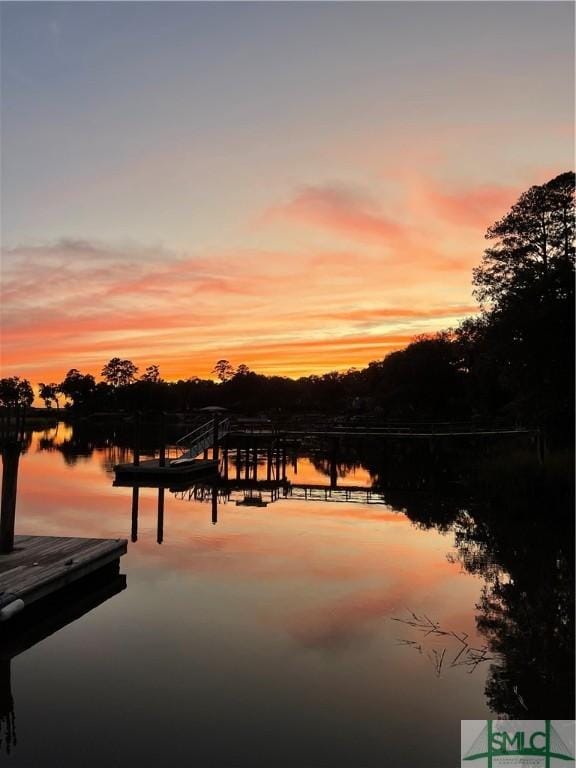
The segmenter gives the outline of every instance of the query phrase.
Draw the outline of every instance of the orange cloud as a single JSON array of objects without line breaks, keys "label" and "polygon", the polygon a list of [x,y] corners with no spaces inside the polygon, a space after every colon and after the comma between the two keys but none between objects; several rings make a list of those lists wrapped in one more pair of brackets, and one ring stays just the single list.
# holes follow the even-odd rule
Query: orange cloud
[{"label": "orange cloud", "polygon": [[517,198],[522,190],[518,187],[490,185],[483,185],[461,190],[455,193],[445,192],[440,186],[425,182],[421,182],[422,203],[430,208],[433,213],[454,224],[473,228],[483,233],[491,224],[504,215]]},{"label": "orange cloud", "polygon": [[473,314],[478,311],[477,307],[471,304],[452,305],[420,309],[404,307],[395,307],[356,309],[327,311],[319,314],[315,317],[331,318],[352,321],[366,321],[386,319],[424,319],[460,316]]},{"label": "orange cloud", "polygon": [[379,210],[375,203],[366,196],[342,186],[326,186],[307,186],[298,191],[294,198],[285,204],[271,208],[264,217],[271,219],[282,218],[334,230],[357,239],[395,244],[404,242],[410,238],[410,234],[405,227]]},{"label": "orange cloud", "polygon": [[[441,329],[476,311],[470,300],[470,268],[479,261],[485,223],[506,208],[517,193],[510,187],[485,186],[463,189],[457,194],[424,177],[399,178],[393,198],[371,196],[354,187],[338,184],[301,187],[286,203],[268,209],[258,234],[279,242],[276,224],[310,227],[329,238],[321,247],[243,248],[186,253],[165,248],[69,239],[8,249],[3,260],[2,309],[2,364],[6,374],[59,380],[70,366],[97,375],[105,362],[113,356],[129,357],[141,366],[158,362],[166,378],[210,375],[215,360],[225,356],[263,372],[296,376],[355,366],[361,367],[408,343],[416,335]],[[337,248],[329,239],[347,237],[353,247]]]},{"label": "orange cloud", "polygon": [[[3,368],[7,372],[37,379],[59,380],[71,366],[97,375],[105,362],[115,355],[129,357],[143,367],[151,362],[160,363],[164,377],[209,376],[216,359],[226,356],[262,372],[296,376],[355,366],[360,367],[409,342],[414,335],[428,331],[444,317],[458,316],[468,305],[431,306],[428,299],[418,305],[390,307],[390,297],[398,292],[403,299],[411,264],[387,263],[373,253],[336,251],[312,252],[231,251],[194,256],[162,250],[112,247],[82,242],[66,241],[8,250],[3,285]],[[383,307],[380,282],[385,286],[388,300]],[[441,277],[442,290],[446,295],[447,278]]]}]

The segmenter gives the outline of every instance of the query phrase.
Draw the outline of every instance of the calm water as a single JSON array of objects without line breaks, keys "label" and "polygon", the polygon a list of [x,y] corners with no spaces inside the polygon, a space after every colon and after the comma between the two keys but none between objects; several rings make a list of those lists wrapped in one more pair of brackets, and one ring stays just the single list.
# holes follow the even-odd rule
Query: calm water
[{"label": "calm water", "polygon": [[[235,505],[241,494],[219,502],[217,525],[212,522],[211,503],[166,494],[162,544],[158,544],[157,490],[140,490],[137,537],[120,563],[127,586],[81,617],[14,657],[10,666],[16,740],[7,758],[5,737],[0,758],[12,766],[176,766],[345,768],[451,766],[458,765],[460,720],[490,717],[485,690],[494,661],[482,660],[488,636],[479,633],[476,621],[488,571],[470,566],[471,542],[462,549],[462,526],[416,524],[394,506],[366,502],[281,499],[263,508]],[[72,448],[63,453],[54,447],[71,440],[70,429],[61,425],[57,433],[36,434],[20,466],[17,533],[131,538],[132,489],[112,487],[111,467],[124,453],[110,445],[76,459]],[[328,483],[320,462],[302,456],[288,475],[299,483]],[[373,481],[366,469],[350,466],[338,483],[369,487]],[[428,620],[437,626],[431,635],[421,630]]]}]

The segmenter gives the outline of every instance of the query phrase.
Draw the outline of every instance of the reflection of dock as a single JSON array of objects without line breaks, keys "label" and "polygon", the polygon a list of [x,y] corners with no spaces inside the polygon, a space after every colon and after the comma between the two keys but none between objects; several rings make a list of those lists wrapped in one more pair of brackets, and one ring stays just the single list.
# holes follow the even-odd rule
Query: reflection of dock
[{"label": "reflection of dock", "polygon": [[127,541],[123,539],[93,539],[43,536],[15,536],[12,552],[0,554],[0,621],[5,620],[29,605],[118,560],[127,550]]},{"label": "reflection of dock", "polygon": [[369,487],[359,486],[338,486],[318,484],[291,484],[287,494],[286,495],[291,498],[298,498],[308,500],[313,500],[333,502],[352,502],[368,504],[387,504],[384,494],[380,491]]},{"label": "reflection of dock", "polygon": [[10,622],[2,626],[2,632],[0,636],[0,753],[5,752],[9,755],[17,744],[14,709],[11,660],[100,605],[126,588],[126,576],[118,574],[118,561],[84,578],[81,582],[73,584],[38,602],[28,610],[20,614]]},{"label": "reflection of dock", "polygon": [[[220,502],[235,501],[236,505],[251,506],[263,506],[284,499],[299,499],[311,501],[340,502],[386,505],[388,504],[382,491],[367,486],[337,486],[325,484],[309,484],[284,481],[279,483],[262,481],[233,481],[220,479],[216,484],[197,483],[185,489],[170,489],[178,500],[199,501],[213,501],[217,498]],[[243,493],[243,498],[235,499],[235,493]],[[250,503],[255,498],[261,499],[262,503]],[[268,492],[268,497],[262,496]]]}]

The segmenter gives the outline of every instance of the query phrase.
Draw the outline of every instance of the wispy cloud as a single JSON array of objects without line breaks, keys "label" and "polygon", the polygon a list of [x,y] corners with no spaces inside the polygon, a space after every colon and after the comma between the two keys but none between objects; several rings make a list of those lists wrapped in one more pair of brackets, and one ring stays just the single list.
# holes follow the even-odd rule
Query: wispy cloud
[{"label": "wispy cloud", "polygon": [[474,187],[462,188],[457,191],[447,191],[439,185],[431,183],[427,180],[422,180],[420,184],[421,205],[428,208],[433,214],[452,224],[459,226],[469,227],[482,232],[492,223],[502,216],[516,199],[522,190],[516,187],[492,185],[482,185]]},{"label": "wispy cloud", "polygon": [[470,271],[480,258],[485,226],[502,213],[518,193],[514,188],[491,185],[461,187],[458,192],[424,176],[399,179],[394,201],[346,184],[309,185],[295,190],[286,202],[269,207],[261,217],[261,231],[278,243],[277,227],[303,230],[299,242],[306,242],[306,231],[322,232],[327,238],[323,245],[276,248],[233,248],[196,251],[175,251],[164,246],[65,238],[54,242],[24,244],[4,251],[2,289],[3,365],[7,372],[60,375],[73,366],[97,372],[108,358],[119,354],[133,358],[138,364],[161,363],[165,377],[209,375],[215,360],[223,356],[268,373],[280,373],[294,376],[367,364],[408,343],[416,334],[438,330],[476,311],[470,299]]},{"label": "wispy cloud", "polygon": [[271,208],[264,215],[268,220],[283,219],[336,231],[349,236],[355,241],[360,240],[382,244],[393,244],[404,243],[412,238],[410,231],[396,220],[382,211],[375,201],[366,194],[342,185],[304,186],[287,202]]}]

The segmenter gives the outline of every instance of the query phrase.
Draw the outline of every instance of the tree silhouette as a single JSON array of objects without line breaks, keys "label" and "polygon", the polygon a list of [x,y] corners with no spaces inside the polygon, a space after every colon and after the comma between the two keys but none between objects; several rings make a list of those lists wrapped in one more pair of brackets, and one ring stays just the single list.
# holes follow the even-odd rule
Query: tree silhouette
[{"label": "tree silhouette", "polygon": [[73,368],[69,370],[64,379],[58,386],[59,391],[71,400],[74,406],[81,406],[87,403],[96,390],[96,383],[94,377],[90,374],[83,374],[78,370]]},{"label": "tree silhouette", "polygon": [[574,305],[574,173],[564,173],[543,185],[533,187],[523,194],[505,217],[488,229],[487,238],[495,241],[495,246],[486,249],[482,263],[473,273],[475,292],[482,304],[482,316],[460,330],[461,340],[468,336],[468,351],[473,362],[473,380],[497,383],[499,398],[508,410],[522,420],[535,422],[552,432],[562,431],[572,420],[573,407]]},{"label": "tree silhouette", "polygon": [[29,407],[32,403],[34,399],[34,393],[30,382],[26,379],[21,379],[17,376],[0,379],[0,405],[11,407],[22,406]]},{"label": "tree silhouette", "polygon": [[129,385],[135,381],[135,376],[138,370],[137,366],[130,360],[113,357],[102,369],[101,374],[107,383],[116,388]]},{"label": "tree silhouette", "polygon": [[59,385],[55,383],[50,383],[48,384],[40,382],[38,385],[39,389],[39,396],[44,402],[46,408],[51,408],[51,403],[55,401],[57,409],[59,409],[59,401],[58,399]]},{"label": "tree silhouette", "polygon": [[217,361],[212,371],[223,384],[233,378],[235,374],[235,369],[227,359],[222,359]]},{"label": "tree silhouette", "polygon": [[[534,186],[524,193],[505,216],[488,229],[486,238],[495,241],[494,245],[486,250],[482,264],[473,270],[473,283],[475,287],[475,294],[482,303],[496,310],[501,310],[512,304],[524,291],[532,291],[536,285],[542,296],[550,297],[549,288],[554,287],[558,292],[564,282],[571,282],[574,262],[574,199],[575,177],[573,172],[566,172],[540,186]],[[566,283],[563,290],[570,289]],[[552,273],[556,279],[551,280]]]},{"label": "tree silhouette", "polygon": [[160,370],[158,365],[151,365],[146,368],[144,373],[140,378],[141,382],[142,381],[153,383],[158,383],[162,382],[160,374]]}]

